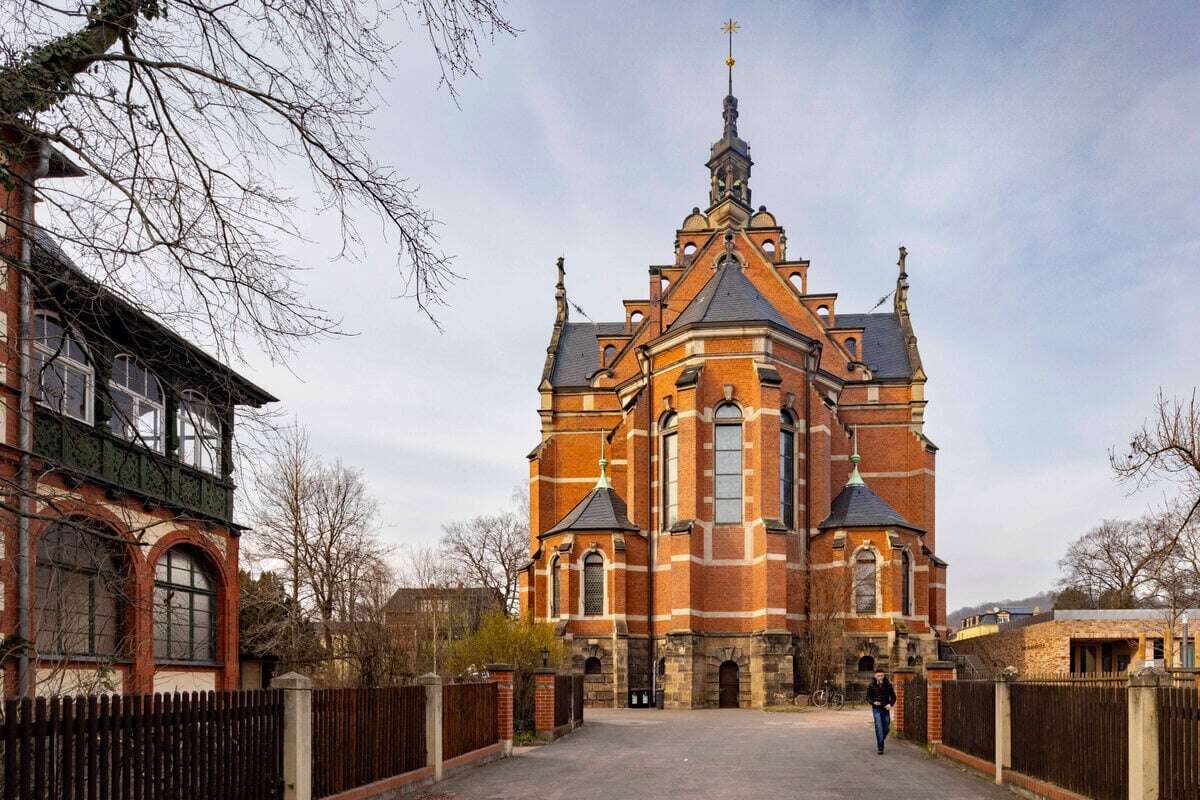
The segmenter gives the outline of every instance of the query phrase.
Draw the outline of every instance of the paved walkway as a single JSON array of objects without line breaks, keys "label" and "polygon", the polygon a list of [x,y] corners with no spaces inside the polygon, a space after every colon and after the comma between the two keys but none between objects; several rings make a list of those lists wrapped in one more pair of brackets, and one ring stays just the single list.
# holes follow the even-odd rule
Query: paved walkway
[{"label": "paved walkway", "polygon": [[867,709],[792,713],[733,710],[674,711],[588,709],[584,727],[550,746],[518,749],[518,756],[468,771],[433,788],[428,800],[695,800],[703,798],[800,798],[815,800],[881,800],[885,798],[932,800],[1012,800],[1014,795],[980,777],[902,742],[890,742],[886,756],[876,755],[870,713]]}]

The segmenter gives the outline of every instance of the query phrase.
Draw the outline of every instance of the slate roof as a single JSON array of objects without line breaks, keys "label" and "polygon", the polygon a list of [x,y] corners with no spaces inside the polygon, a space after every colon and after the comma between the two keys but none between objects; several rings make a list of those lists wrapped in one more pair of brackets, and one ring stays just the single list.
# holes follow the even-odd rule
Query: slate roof
[{"label": "slate roof", "polygon": [[670,326],[672,330],[694,323],[761,321],[770,322],[792,330],[792,327],[778,310],[769,302],[735,265],[724,263]]},{"label": "slate roof", "polygon": [[556,525],[541,535],[543,536],[571,530],[638,530],[637,526],[628,520],[626,504],[614,489],[597,487],[586,496]]},{"label": "slate roof", "polygon": [[912,374],[899,318],[894,312],[867,314],[850,314],[838,313],[836,317],[837,328],[864,328],[861,350],[874,376],[878,378],[910,378]]},{"label": "slate roof", "polygon": [[844,487],[832,503],[829,516],[816,527],[820,529],[866,527],[902,527],[917,531],[922,530],[906,520],[868,487],[862,484],[851,484]]},{"label": "slate roof", "polygon": [[600,368],[597,337],[601,336],[622,334],[626,332],[624,322],[607,322],[605,323],[566,323],[561,334],[550,379],[551,384],[555,386],[589,386],[589,378]]}]

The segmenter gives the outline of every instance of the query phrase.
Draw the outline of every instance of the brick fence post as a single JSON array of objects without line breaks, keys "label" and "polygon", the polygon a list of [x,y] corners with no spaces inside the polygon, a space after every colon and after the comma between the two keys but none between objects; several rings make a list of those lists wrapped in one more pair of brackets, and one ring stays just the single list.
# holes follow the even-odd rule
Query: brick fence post
[{"label": "brick fence post", "polygon": [[555,670],[551,668],[539,668],[534,671],[535,683],[535,732],[540,738],[553,739],[555,712]]},{"label": "brick fence post", "polygon": [[307,677],[292,672],[272,679],[271,688],[283,690],[284,709],[283,714],[283,800],[312,800],[312,683]]},{"label": "brick fence post", "polygon": [[911,667],[899,667],[893,670],[892,680],[896,694],[896,713],[893,720],[893,726],[898,734],[904,734],[904,711],[907,683],[915,676],[915,669]]},{"label": "brick fence post", "polygon": [[1158,686],[1167,685],[1167,676],[1156,671],[1143,674],[1130,674],[1128,681],[1127,697],[1128,707],[1128,796],[1130,800],[1157,800],[1159,787]]},{"label": "brick fence post", "polygon": [[955,666],[952,662],[936,661],[925,664],[927,683],[927,733],[929,745],[937,744],[942,742],[942,684],[946,681],[952,681],[956,679]]},{"label": "brick fence post", "polygon": [[434,781],[440,781],[443,776],[443,751],[442,747],[443,733],[443,695],[441,678],[437,674],[429,673],[418,678],[418,684],[424,686],[426,691],[425,714],[425,725],[427,760],[427,766],[434,768]]},{"label": "brick fence post", "polygon": [[490,682],[496,684],[496,713],[497,739],[501,743],[504,756],[509,757],[512,753],[514,732],[514,666],[506,664],[492,664],[486,666]]},{"label": "brick fence post", "polygon": [[1011,684],[1016,674],[1005,672],[997,675],[995,679],[994,759],[995,763],[995,784],[1003,785],[1003,770],[1011,768],[1012,730],[1011,699]]}]

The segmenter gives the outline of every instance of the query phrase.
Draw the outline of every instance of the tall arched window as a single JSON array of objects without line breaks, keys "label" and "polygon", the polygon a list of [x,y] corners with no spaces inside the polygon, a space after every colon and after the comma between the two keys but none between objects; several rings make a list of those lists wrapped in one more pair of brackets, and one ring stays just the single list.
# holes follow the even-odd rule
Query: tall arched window
[{"label": "tall arched window", "polygon": [[877,560],[874,552],[868,549],[862,549],[856,556],[854,568],[854,586],[855,612],[861,614],[876,614],[876,576]]},{"label": "tall arched window", "polygon": [[163,452],[165,414],[162,388],[157,378],[128,355],[120,355],[113,359],[109,390],[114,410],[109,421],[110,430],[116,435],[128,441],[135,442],[155,451]]},{"label": "tall arched window", "polygon": [[789,411],[783,410],[780,415],[781,426],[780,433],[780,462],[779,466],[781,522],[789,529],[795,528],[795,437],[794,418]]},{"label": "tall arched window", "polygon": [[901,611],[905,616],[913,614],[911,603],[911,590],[912,568],[911,557],[906,549],[901,552]]},{"label": "tall arched window", "polygon": [[549,616],[557,619],[560,615],[560,563],[559,559],[556,555],[551,561],[550,566],[550,579]]},{"label": "tall arched window", "polygon": [[216,586],[209,570],[199,554],[186,547],[174,547],[165,552],[159,559],[155,568],[154,611],[154,654],[156,659],[172,661],[216,661]]},{"label": "tall arched window", "polygon": [[33,366],[38,401],[63,414],[90,424],[93,416],[93,370],[82,342],[73,332],[63,326],[57,317],[45,312],[36,312],[34,319]]},{"label": "tall arched window", "polygon": [[718,407],[715,412],[714,449],[714,522],[719,523],[741,523],[743,515],[742,426],[742,414],[739,408],[730,402]]},{"label": "tall arched window", "polygon": [[676,413],[670,413],[664,418],[661,427],[662,489],[663,507],[663,529],[669,528],[678,519],[678,419]]},{"label": "tall arched window", "polygon": [[178,415],[179,445],[180,458],[182,462],[213,474],[219,474],[222,454],[222,438],[220,421],[214,408],[199,392],[185,390],[182,394]]},{"label": "tall arched window", "polygon": [[583,615],[600,615],[604,613],[604,568],[603,557],[593,551],[584,558],[583,567]]},{"label": "tall arched window", "polygon": [[122,633],[122,563],[108,537],[77,522],[60,522],[49,527],[38,541],[35,601],[36,626],[35,641],[40,655],[101,657],[117,655]]}]

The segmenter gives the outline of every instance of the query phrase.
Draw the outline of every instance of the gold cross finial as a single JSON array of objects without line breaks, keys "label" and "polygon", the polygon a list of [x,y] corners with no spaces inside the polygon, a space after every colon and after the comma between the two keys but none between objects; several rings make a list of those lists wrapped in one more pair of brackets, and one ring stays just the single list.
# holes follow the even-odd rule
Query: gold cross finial
[{"label": "gold cross finial", "polygon": [[722,30],[728,34],[729,43],[728,46],[728,55],[725,63],[729,70],[729,94],[732,95],[732,69],[735,63],[735,60],[732,55],[732,38],[733,34],[739,31],[739,24],[731,18],[723,24]]}]

